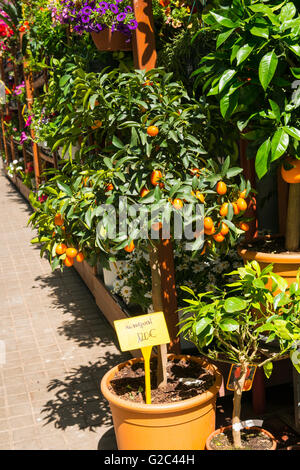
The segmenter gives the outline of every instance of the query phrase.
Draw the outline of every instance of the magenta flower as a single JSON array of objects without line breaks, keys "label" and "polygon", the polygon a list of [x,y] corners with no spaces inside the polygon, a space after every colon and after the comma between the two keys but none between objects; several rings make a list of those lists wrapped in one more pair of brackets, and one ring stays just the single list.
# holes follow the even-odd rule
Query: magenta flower
[{"label": "magenta flower", "polygon": [[28,137],[24,131],[21,133],[20,142],[21,146],[28,138]]},{"label": "magenta flower", "polygon": [[25,127],[29,127],[31,125],[32,121],[32,117],[33,116],[29,115],[25,123]]}]

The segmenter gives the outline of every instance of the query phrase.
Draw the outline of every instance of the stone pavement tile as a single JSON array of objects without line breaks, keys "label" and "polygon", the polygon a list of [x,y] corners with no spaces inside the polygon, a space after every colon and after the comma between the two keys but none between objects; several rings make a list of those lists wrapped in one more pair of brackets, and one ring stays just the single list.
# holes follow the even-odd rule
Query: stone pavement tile
[{"label": "stone pavement tile", "polygon": [[11,440],[11,434],[7,431],[0,431],[0,443],[4,443],[5,444],[10,442]]},{"label": "stone pavement tile", "polygon": [[24,428],[30,427],[35,424],[34,421],[32,413],[29,414],[24,416],[10,417],[8,419],[8,429],[15,430],[20,428]]},{"label": "stone pavement tile", "polygon": [[35,439],[29,438],[31,439],[25,439],[25,440],[14,443],[11,448],[14,450],[43,450],[42,444],[39,439]]}]

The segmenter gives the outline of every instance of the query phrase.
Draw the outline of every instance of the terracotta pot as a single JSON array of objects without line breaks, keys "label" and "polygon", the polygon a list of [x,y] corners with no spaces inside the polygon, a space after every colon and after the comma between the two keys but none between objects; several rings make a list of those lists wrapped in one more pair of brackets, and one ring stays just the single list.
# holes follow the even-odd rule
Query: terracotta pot
[{"label": "terracotta pot", "polygon": [[180,359],[185,358],[198,362],[207,369],[213,371],[215,378],[215,382],[212,387],[199,396],[179,402],[164,404],[149,404],[133,403],[120,398],[108,389],[109,384],[119,370],[128,364],[133,364],[142,361],[139,357],[118,365],[105,374],[101,382],[101,390],[104,396],[109,402],[112,414],[118,447],[118,450],[204,450],[206,439],[215,428],[215,419],[216,397],[222,382],[222,377],[216,366],[210,363],[206,359],[188,356],[179,356],[170,354],[169,359],[175,358]]},{"label": "terracotta pot", "polygon": [[[213,438],[217,435],[222,433],[227,430],[231,430],[233,426],[227,426],[216,430],[207,438],[206,443],[206,450],[216,450],[211,447],[211,442]],[[245,429],[258,430],[262,433],[268,436],[272,441],[272,447],[268,450],[276,450],[277,446],[277,443],[273,435],[265,429],[253,426],[254,427],[249,428],[245,428]],[[223,449],[218,449],[221,450]]]},{"label": "terracotta pot", "polygon": [[132,50],[132,45],[131,40],[127,43],[128,37],[119,31],[112,32],[110,28],[106,28],[106,29],[98,33],[93,32],[91,33],[93,41],[96,46],[98,50],[105,51],[127,51]]},{"label": "terracotta pot", "polygon": [[[300,252],[285,252],[278,254],[267,253],[256,251],[253,247],[249,249],[242,245],[238,248],[238,254],[243,258],[244,262],[249,261],[256,260],[263,270],[268,264],[273,263],[273,272],[280,275],[281,277],[285,278],[289,286],[296,281],[297,272],[300,267]],[[272,238],[269,236],[264,237],[260,237],[253,240],[254,243],[256,239],[266,238]]]}]

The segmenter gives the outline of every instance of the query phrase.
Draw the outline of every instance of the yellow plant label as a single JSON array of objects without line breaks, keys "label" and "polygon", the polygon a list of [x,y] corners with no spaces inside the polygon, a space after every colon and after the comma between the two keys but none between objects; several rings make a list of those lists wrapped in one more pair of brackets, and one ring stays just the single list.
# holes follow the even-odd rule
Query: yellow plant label
[{"label": "yellow plant label", "polygon": [[170,339],[166,323],[163,312],[154,312],[156,313],[147,314],[120,320],[116,320],[114,323],[121,350],[124,351],[139,349],[150,346],[154,346],[169,343]]}]

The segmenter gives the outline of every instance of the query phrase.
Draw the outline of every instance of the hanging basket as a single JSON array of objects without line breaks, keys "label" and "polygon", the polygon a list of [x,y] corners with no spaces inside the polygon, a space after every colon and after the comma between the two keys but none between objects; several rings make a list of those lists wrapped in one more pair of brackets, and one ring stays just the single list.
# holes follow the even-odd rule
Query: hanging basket
[{"label": "hanging basket", "polygon": [[132,45],[131,38],[128,42],[128,37],[120,31],[116,31],[112,32],[110,28],[106,28],[106,29],[98,33],[93,32],[91,33],[93,41],[99,51],[127,51],[132,50]]}]

